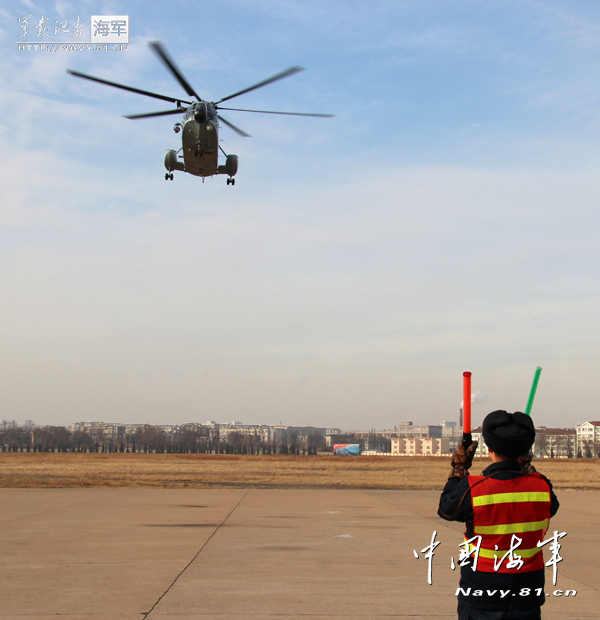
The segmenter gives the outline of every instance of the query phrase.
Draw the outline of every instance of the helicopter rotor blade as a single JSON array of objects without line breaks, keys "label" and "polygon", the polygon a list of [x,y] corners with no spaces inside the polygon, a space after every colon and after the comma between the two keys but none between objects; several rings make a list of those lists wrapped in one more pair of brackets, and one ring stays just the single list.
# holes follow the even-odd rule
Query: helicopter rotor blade
[{"label": "helicopter rotor blade", "polygon": [[304,70],[303,67],[296,66],[290,68],[275,75],[252,86],[223,98],[219,101],[215,102],[217,104],[221,103],[225,101],[270,84],[274,82],[285,78]]},{"label": "helicopter rotor blade", "polygon": [[203,101],[201,97],[197,94],[174,63],[167,53],[166,50],[159,41],[151,41],[149,44],[154,51],[189,95],[194,97],[198,101]]},{"label": "helicopter rotor blade", "polygon": [[67,69],[68,73],[74,76],[122,89],[128,91],[174,103],[192,103],[164,95],[158,94],[113,82],[75,71]]},{"label": "helicopter rotor blade", "polygon": [[310,113],[289,112],[277,111],[253,110],[247,109],[241,109],[231,108],[219,107],[220,110],[226,110],[259,113],[298,116],[316,117],[323,118],[332,118],[336,116],[332,114]]},{"label": "helicopter rotor blade", "polygon": [[146,113],[129,115],[124,115],[124,118],[133,119],[135,120],[138,119],[176,114],[181,114],[185,111],[180,108],[175,109],[150,113]]},{"label": "helicopter rotor blade", "polygon": [[219,114],[218,116],[220,120],[224,123],[241,136],[244,137],[252,137],[248,134],[230,122],[225,119],[224,117]]}]

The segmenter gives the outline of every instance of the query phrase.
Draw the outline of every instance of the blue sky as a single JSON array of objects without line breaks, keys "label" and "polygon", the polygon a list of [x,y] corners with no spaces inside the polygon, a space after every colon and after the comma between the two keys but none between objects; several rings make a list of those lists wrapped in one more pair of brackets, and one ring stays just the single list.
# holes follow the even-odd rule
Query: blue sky
[{"label": "blue sky", "polygon": [[[544,367],[533,411],[536,424],[563,427],[599,417],[597,380],[600,355],[598,251],[600,176],[600,7],[590,2],[361,1],[222,1],[212,2],[110,2],[15,2],[0,8],[0,33],[5,61],[0,68],[2,227],[2,418],[56,425],[82,420],[164,423],[213,420],[387,429],[404,419],[431,423],[458,417],[464,369],[473,371],[474,422],[495,408],[524,409],[536,365]],[[130,121],[121,115],[166,109],[169,104],[70,77],[67,68],[172,96],[185,95],[146,44],[160,39],[201,97],[215,101],[295,64],[308,70],[229,102],[235,107],[333,113],[334,120],[228,113],[225,117],[254,136],[246,139],[222,127],[222,147],[241,158],[235,187],[226,186],[224,177],[202,180],[180,172],[168,183],[164,181],[163,152],[178,145],[172,117]],[[92,14],[130,15],[130,42],[127,52],[18,51],[19,19],[31,12],[31,20],[88,20]]]}]

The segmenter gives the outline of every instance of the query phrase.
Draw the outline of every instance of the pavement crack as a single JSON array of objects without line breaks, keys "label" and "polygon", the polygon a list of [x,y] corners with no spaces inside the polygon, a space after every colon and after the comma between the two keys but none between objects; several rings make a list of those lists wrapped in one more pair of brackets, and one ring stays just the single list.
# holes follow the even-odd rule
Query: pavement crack
[{"label": "pavement crack", "polygon": [[144,618],[148,618],[152,613],[161,601],[169,592],[181,577],[194,562],[212,539],[244,500],[250,491],[249,488],[244,494],[219,525],[215,529],[209,537],[190,561],[176,577],[162,595],[155,602],[148,612],[142,612]]}]

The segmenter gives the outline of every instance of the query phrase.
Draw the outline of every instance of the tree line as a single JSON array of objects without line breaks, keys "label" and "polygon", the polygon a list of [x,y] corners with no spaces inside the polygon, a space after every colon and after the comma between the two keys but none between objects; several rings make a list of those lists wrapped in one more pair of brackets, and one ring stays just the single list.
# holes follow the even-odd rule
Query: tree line
[{"label": "tree line", "polygon": [[325,438],[321,434],[316,432],[306,436],[299,436],[297,432],[292,432],[282,435],[279,439],[266,441],[261,436],[231,430],[221,437],[218,429],[207,427],[187,428],[179,432],[168,433],[161,427],[147,424],[139,427],[133,432],[117,433],[109,431],[103,427],[72,431],[62,426],[38,426],[29,419],[22,424],[12,421],[3,420],[0,429],[0,451],[5,452],[123,453],[196,454],[315,454],[326,450]]}]

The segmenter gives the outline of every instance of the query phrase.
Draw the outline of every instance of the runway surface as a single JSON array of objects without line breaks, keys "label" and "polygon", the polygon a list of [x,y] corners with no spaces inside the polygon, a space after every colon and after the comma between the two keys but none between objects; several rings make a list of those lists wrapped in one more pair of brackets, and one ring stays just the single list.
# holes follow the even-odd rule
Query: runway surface
[{"label": "runway surface", "polygon": [[[439,493],[428,491],[389,491],[258,489],[0,489],[0,618],[48,618],[184,620],[190,618],[212,618],[220,620],[265,619],[455,618],[458,571],[450,569],[452,557],[457,562],[463,525],[440,520],[436,514]],[[600,618],[600,492],[558,492],[561,507],[548,532],[567,532],[561,543],[556,587],[552,585],[552,567],[547,568],[547,603],[543,609],[543,619]],[[431,586],[428,582],[429,561],[422,550],[430,544],[435,530],[438,543],[431,561]]]}]

